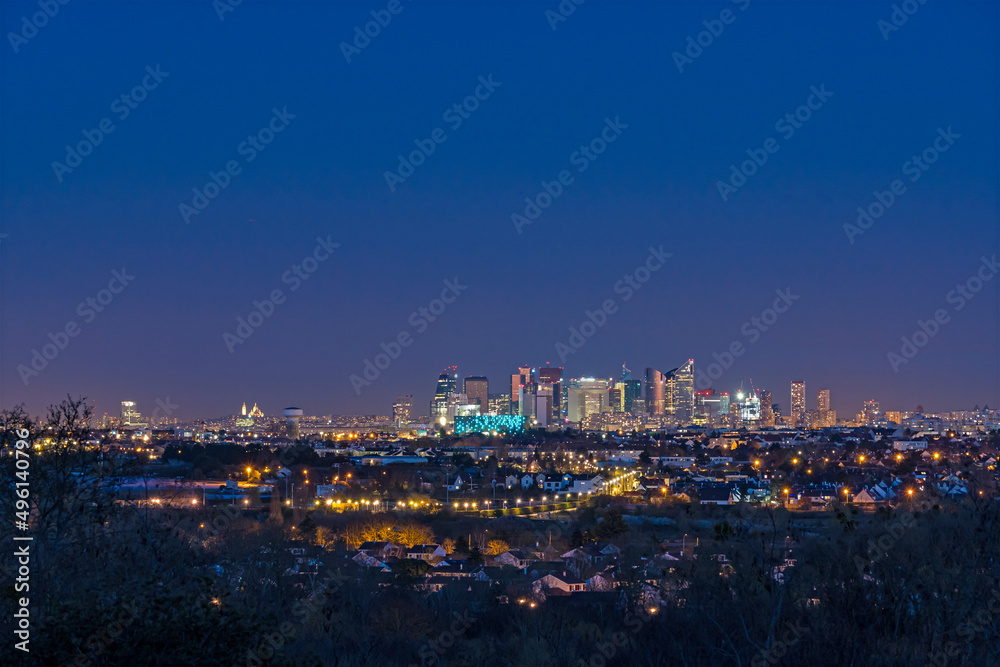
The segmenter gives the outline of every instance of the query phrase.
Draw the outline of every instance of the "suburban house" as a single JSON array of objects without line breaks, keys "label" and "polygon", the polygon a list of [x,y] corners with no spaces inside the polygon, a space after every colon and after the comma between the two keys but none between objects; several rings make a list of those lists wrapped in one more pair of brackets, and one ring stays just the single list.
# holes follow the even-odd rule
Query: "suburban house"
[{"label": "suburban house", "polygon": [[527,568],[534,560],[520,549],[514,549],[505,552],[494,559],[495,562],[502,565],[507,565],[521,569]]},{"label": "suburban house", "polygon": [[574,493],[595,493],[599,490],[601,486],[606,480],[599,474],[581,474],[572,476],[572,485],[567,489]]},{"label": "suburban house", "polygon": [[733,504],[734,500],[732,496],[733,492],[731,488],[727,486],[708,486],[696,489],[696,493],[699,499],[700,504],[725,505]]},{"label": "suburban house", "polygon": [[430,561],[444,558],[448,555],[440,545],[432,544],[430,545],[416,545],[405,550],[405,558],[412,559],[418,559],[426,561]]},{"label": "suburban house", "polygon": [[575,592],[582,592],[586,590],[586,583],[575,576],[564,571],[558,574],[552,573],[544,576],[532,583],[532,589],[536,592],[545,592],[560,591],[567,594]]},{"label": "suburban house", "polygon": [[572,481],[572,475],[566,474],[561,475],[557,474],[547,474],[542,476],[542,487],[545,492],[557,492],[569,487]]},{"label": "suburban house", "polygon": [[369,541],[361,544],[358,550],[362,554],[380,559],[385,559],[391,557],[398,557],[402,551],[402,547],[387,541]]}]

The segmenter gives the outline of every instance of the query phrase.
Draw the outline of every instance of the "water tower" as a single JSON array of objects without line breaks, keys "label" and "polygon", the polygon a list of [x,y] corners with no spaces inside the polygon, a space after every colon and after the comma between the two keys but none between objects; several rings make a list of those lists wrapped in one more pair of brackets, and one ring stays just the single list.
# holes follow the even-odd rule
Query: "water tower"
[{"label": "water tower", "polygon": [[286,419],[286,428],[288,437],[293,440],[299,439],[299,419],[304,415],[303,410],[296,407],[290,407],[285,409],[283,413]]}]

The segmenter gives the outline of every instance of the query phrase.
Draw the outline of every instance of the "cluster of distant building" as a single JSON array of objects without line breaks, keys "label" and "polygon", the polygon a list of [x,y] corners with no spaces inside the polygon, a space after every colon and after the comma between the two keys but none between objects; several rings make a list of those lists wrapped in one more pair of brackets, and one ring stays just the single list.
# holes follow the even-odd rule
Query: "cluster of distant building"
[{"label": "cluster of distant building", "polygon": [[431,432],[443,429],[454,432],[517,432],[527,428],[546,428],[552,430],[570,426],[584,430],[655,430],[696,426],[712,428],[775,428],[812,429],[838,427],[900,425],[924,411],[920,405],[914,412],[882,412],[878,400],[865,400],[859,413],[841,420],[831,405],[831,394],[828,388],[818,390],[815,409],[807,410],[805,381],[791,381],[789,411],[773,401],[771,391],[751,387],[731,393],[710,388],[699,389],[708,377],[703,373],[696,374],[693,358],[668,372],[646,367],[643,379],[635,379],[624,364],[619,379],[589,377],[565,378],[563,367],[519,367],[511,377],[509,392],[491,393],[489,379],[484,376],[465,376],[460,392],[457,367],[448,367],[438,378],[428,417],[415,417],[413,395],[399,395],[393,405],[393,423],[398,429],[417,424]]},{"label": "cluster of distant building", "polygon": [[[707,387],[709,376],[695,369],[693,358],[667,372],[648,367],[640,380],[623,364],[619,378],[565,377],[563,366],[519,367],[503,384],[504,392],[492,393],[489,377],[468,375],[460,384],[456,366],[449,367],[439,375],[427,415],[417,415],[412,394],[398,395],[389,416],[367,415],[308,417],[300,407],[285,408],[281,417],[265,415],[255,402],[249,411],[245,402],[239,413],[228,417],[194,423],[193,430],[224,430],[265,433],[295,440],[311,435],[330,436],[368,432],[434,435],[441,433],[520,433],[528,429],[560,430],[567,428],[595,432],[676,430],[697,427],[716,429],[813,429],[866,426],[881,427],[900,425],[917,430],[939,430],[944,421],[983,431],[1000,427],[993,412],[987,407],[941,416],[925,415],[921,405],[914,412],[882,411],[877,399],[865,400],[858,414],[842,419],[831,406],[831,390],[821,388],[816,395],[816,409],[806,409],[806,382],[794,379],[790,386],[790,407],[786,412],[767,389],[741,387],[732,393]],[[154,411],[154,419],[144,420],[133,401],[122,401],[120,420],[107,420],[104,426],[135,430],[177,425],[177,421]]]}]

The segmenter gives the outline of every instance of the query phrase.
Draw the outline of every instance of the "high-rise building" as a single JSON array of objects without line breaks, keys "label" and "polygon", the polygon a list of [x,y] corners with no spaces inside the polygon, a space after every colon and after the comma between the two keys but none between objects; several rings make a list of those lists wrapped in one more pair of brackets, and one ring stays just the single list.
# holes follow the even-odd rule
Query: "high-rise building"
[{"label": "high-rise building", "polygon": [[121,422],[123,427],[134,428],[145,428],[148,424],[142,421],[140,413],[135,408],[135,402],[131,401],[121,401]]},{"label": "high-rise building", "polygon": [[553,384],[549,383],[538,383],[536,387],[534,398],[534,415],[535,425],[541,427],[548,427],[553,409],[552,405],[553,401]]},{"label": "high-rise building", "polygon": [[519,395],[520,397],[520,387],[524,386],[533,381],[533,375],[531,367],[519,367],[518,372],[511,376],[511,390],[510,394],[511,406],[511,414],[520,414]]},{"label": "high-rise building", "polygon": [[622,392],[622,398],[623,408],[625,412],[633,412],[634,401],[642,399],[642,390],[643,384],[641,380],[626,379],[619,384],[623,385]]},{"label": "high-rise building", "polygon": [[880,408],[879,403],[876,399],[865,400],[863,405],[862,420],[865,425],[870,425],[880,420]]},{"label": "high-rise building", "polygon": [[480,414],[487,414],[489,407],[488,379],[483,376],[471,376],[464,379],[463,391],[468,397],[470,403],[476,403],[480,408]]},{"label": "high-rise building", "polygon": [[818,392],[817,399],[818,410],[821,412],[830,410],[830,389],[823,389]]},{"label": "high-rise building", "polygon": [[498,415],[509,415],[511,402],[509,393],[493,393],[488,395],[488,409],[487,414]]},{"label": "high-rise building", "polygon": [[693,420],[694,412],[694,374],[693,359],[688,359],[688,361],[673,372],[672,402],[673,415],[683,424],[689,424]]},{"label": "high-rise building", "polygon": [[481,414],[479,405],[472,402],[466,394],[454,392],[448,395],[445,405],[445,410],[444,419],[447,424],[453,424],[457,416],[476,416]]},{"label": "high-rise building", "polygon": [[694,413],[692,423],[703,426],[715,426],[721,424],[723,417],[723,405],[728,413],[729,406],[729,395],[718,394],[714,389],[710,389],[696,391]]},{"label": "high-rise building", "polygon": [[403,426],[411,421],[412,417],[412,395],[398,395],[393,405],[393,412],[394,422],[397,427]]},{"label": "high-rise building", "polygon": [[549,412],[549,423],[561,421],[564,411],[564,407],[562,402],[563,386],[563,368],[546,366],[537,369],[537,376],[539,387],[547,387],[551,390],[551,394]]},{"label": "high-rise building", "polygon": [[663,373],[652,368],[645,368],[645,401],[648,414],[660,416],[664,414],[664,396],[665,382]]},{"label": "high-rise building", "polygon": [[768,428],[773,427],[775,422],[774,414],[772,406],[772,399],[771,392],[759,389],[757,391],[760,400],[761,422],[761,426]]},{"label": "high-rise building", "polygon": [[430,408],[430,416],[432,421],[439,422],[443,418],[447,419],[447,409],[448,397],[455,393],[457,384],[457,367],[453,366],[446,369],[439,376],[434,397],[431,401]]},{"label": "high-rise building", "polygon": [[805,385],[804,381],[791,381],[791,405],[790,414],[793,427],[799,427],[804,425],[806,405],[805,402]]},{"label": "high-rise building", "polygon": [[608,391],[609,381],[604,379],[586,378],[569,379],[568,388],[568,396],[567,419],[572,422],[581,422],[592,414],[598,414],[608,410]]},{"label": "high-rise building", "polygon": [[832,424],[830,421],[830,389],[823,389],[818,392],[817,399],[817,414],[818,426],[823,428],[835,426],[835,420]]}]

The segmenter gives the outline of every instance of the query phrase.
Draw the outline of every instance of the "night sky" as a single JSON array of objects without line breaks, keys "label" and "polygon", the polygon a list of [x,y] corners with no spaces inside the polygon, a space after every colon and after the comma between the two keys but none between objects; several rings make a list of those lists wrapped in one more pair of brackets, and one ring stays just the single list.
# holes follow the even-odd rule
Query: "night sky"
[{"label": "night sky", "polygon": [[[884,410],[953,410],[1000,405],[1000,311],[993,259],[998,253],[998,5],[993,2],[913,2],[906,22],[893,31],[891,2],[585,2],[558,23],[558,2],[243,2],[221,16],[211,2],[75,2],[11,44],[37,3],[3,2],[0,229],[2,408],[24,402],[34,415],[68,394],[88,396],[99,412],[118,412],[120,400],[133,399],[145,415],[167,396],[180,419],[220,416],[254,401],[269,415],[295,404],[310,414],[389,413],[395,394],[412,393],[423,415],[441,368],[457,364],[459,375],[488,375],[492,392],[503,391],[518,364],[566,366],[566,376],[616,376],[625,361],[638,378],[647,365],[666,371],[693,357],[700,370],[736,342],[745,350],[712,386],[729,392],[751,381],[788,410],[790,380],[805,379],[808,409],[824,387],[841,417],[855,415],[866,398],[878,398]],[[609,298],[614,310],[591,337],[561,360],[556,346]],[[401,334],[411,343],[359,393],[349,379]],[[282,300],[245,341],[223,337],[276,289]],[[435,148],[403,181],[387,178],[418,140]],[[626,301],[625,282],[660,247],[670,255]],[[736,165],[765,153],[767,160],[734,191],[718,187]],[[752,321],[775,303],[777,289],[799,297],[762,332]],[[889,197],[895,180],[899,193],[880,217],[853,231],[859,208]],[[937,312],[942,322],[908,360],[902,343]],[[558,193],[529,225],[514,222],[545,187]],[[418,313],[457,280],[453,301],[431,322]],[[352,44],[374,12],[388,23],[360,49]],[[78,162],[67,154],[88,132],[101,143]],[[227,186],[204,203],[192,191],[210,183],[210,171]],[[34,374],[49,334],[66,346]],[[925,171],[911,162],[936,142],[945,149]],[[971,300],[948,292],[978,276],[984,281]],[[809,102],[797,127],[781,119]],[[604,133],[600,154],[579,152]],[[85,301],[111,297],[99,312]]]}]

